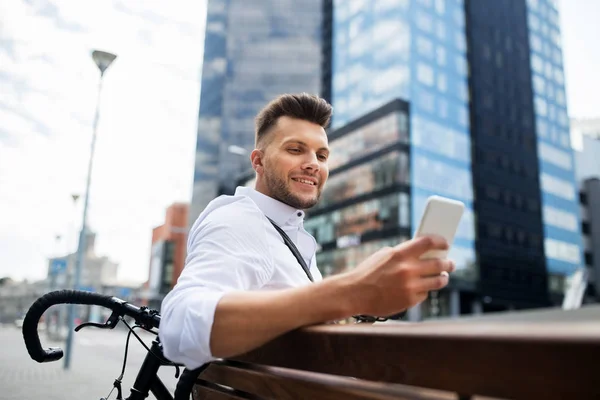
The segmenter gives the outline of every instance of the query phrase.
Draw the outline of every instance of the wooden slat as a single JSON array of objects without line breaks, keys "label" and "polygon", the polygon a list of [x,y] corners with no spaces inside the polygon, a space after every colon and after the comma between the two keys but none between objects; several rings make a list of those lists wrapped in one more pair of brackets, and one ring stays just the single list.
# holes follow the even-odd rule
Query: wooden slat
[{"label": "wooden slat", "polygon": [[340,400],[363,400],[367,399],[380,400],[456,400],[456,395],[451,393],[411,387],[370,382],[357,379],[272,367],[234,362],[226,362],[222,364],[214,363],[201,374],[201,378],[209,381],[218,382],[224,385],[237,388],[247,392],[254,393],[264,398],[282,400],[305,399]]},{"label": "wooden slat", "polygon": [[240,398],[223,393],[214,391],[204,387],[198,386],[197,385],[197,389],[195,388],[192,395],[192,400],[239,400]]},{"label": "wooden slat", "polygon": [[211,380],[206,380],[199,378],[201,379],[197,379],[198,384],[194,385],[192,392],[192,396],[193,400],[264,400],[258,396],[248,393],[233,387],[228,387]]},{"label": "wooden slat", "polygon": [[234,358],[240,361],[360,378],[373,381],[395,383],[445,390],[467,395],[480,395],[503,398],[545,399],[577,399],[600,398],[600,387],[597,383],[597,366],[600,359],[600,320],[572,322],[565,324],[551,322],[539,323],[494,321],[461,323],[403,323],[372,325],[325,325],[306,328],[289,333],[248,354]]}]

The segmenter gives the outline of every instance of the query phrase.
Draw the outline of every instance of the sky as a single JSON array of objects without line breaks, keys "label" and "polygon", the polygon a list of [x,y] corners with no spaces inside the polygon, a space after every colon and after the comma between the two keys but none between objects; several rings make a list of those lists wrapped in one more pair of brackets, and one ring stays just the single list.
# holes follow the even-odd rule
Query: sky
[{"label": "sky", "polygon": [[[90,227],[97,233],[96,251],[119,263],[119,279],[141,283],[147,279],[152,228],[163,223],[166,208],[173,202],[190,200],[195,149],[206,1],[56,0],[2,0],[0,4],[0,276],[32,280],[45,278],[48,257],[75,250],[82,219],[83,203],[99,77],[99,71],[91,57],[91,51],[98,48],[118,55],[104,76],[91,185],[88,219]],[[81,195],[76,205],[72,199],[74,193]]]},{"label": "sky", "polygon": [[[78,232],[81,226],[83,202],[99,76],[90,54],[93,48],[117,53],[117,59],[105,74],[92,176],[88,219],[91,229],[97,233],[96,251],[119,264],[119,277],[125,284],[147,281],[152,228],[163,223],[166,208],[174,202],[189,202],[191,198],[204,35],[206,0],[144,0],[1,0],[0,5],[0,277],[35,280],[45,278],[48,258],[75,251]],[[600,37],[600,0],[560,0],[568,106],[571,118],[600,116],[600,48],[595,41]],[[72,202],[72,193],[81,195],[77,203]]]}]

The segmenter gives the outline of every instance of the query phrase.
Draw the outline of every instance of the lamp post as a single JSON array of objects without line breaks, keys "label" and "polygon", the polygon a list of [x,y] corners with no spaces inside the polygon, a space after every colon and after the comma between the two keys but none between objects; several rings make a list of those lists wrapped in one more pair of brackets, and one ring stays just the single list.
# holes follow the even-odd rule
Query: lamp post
[{"label": "lamp post", "polygon": [[[245,157],[249,155],[249,151],[243,147],[236,145],[228,145],[227,152],[236,156],[241,157]],[[239,165],[237,175],[235,178],[233,188],[229,188],[234,191],[238,182],[247,170],[244,167],[244,163],[239,161]]]},{"label": "lamp post", "polygon": [[[96,106],[91,145],[83,210],[82,227],[79,236],[75,268],[75,274],[73,282],[73,289],[78,290],[80,283],[81,271],[83,267],[86,244],[87,216],[89,197],[89,193],[93,162],[97,128],[99,117],[99,107],[104,73],[115,59],[117,56],[114,54],[97,50],[92,51],[92,57],[97,66],[100,71],[100,77],[98,87]],[[68,313],[68,328],[64,366],[64,369],[69,369],[72,351],[72,346],[74,326],[74,305],[70,303]]]}]

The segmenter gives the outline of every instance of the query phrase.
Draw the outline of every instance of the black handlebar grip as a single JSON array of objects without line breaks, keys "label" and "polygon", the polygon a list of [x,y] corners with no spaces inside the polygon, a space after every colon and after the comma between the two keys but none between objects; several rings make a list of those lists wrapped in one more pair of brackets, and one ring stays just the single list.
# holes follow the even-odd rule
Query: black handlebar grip
[{"label": "black handlebar grip", "polygon": [[62,304],[90,304],[102,306],[109,308],[117,304],[117,300],[113,297],[90,292],[71,290],[61,290],[48,293],[41,297],[32,304],[27,313],[24,319],[22,329],[23,336],[27,350],[31,358],[39,363],[46,362],[56,361],[62,358],[63,354],[63,350],[59,348],[42,349],[37,329],[39,320],[45,311],[53,305]]}]

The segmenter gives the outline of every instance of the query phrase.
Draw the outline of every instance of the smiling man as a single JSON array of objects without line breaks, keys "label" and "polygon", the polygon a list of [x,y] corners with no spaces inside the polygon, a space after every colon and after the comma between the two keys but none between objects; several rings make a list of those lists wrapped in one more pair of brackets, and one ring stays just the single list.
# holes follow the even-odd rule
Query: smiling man
[{"label": "smiling man", "polygon": [[[429,291],[442,289],[448,282],[447,272],[454,271],[454,264],[447,260],[418,260],[421,255],[430,250],[447,248],[448,244],[440,237],[423,237],[377,251],[351,271],[323,279],[316,265],[316,241],[303,227],[304,211],[317,203],[329,174],[327,163],[329,152],[326,130],[333,110],[325,100],[307,94],[285,94],[272,101],[257,115],[255,149],[251,154],[252,167],[256,172],[255,189],[238,187],[233,196],[221,196],[211,202],[197,219],[189,233],[186,265],[175,287],[163,300],[161,326],[159,333],[166,357],[189,368],[196,368],[216,358],[226,358],[247,352],[286,332],[303,326],[346,318],[359,314],[387,316],[401,312],[425,299]],[[289,239],[293,244],[288,247],[284,239]]]}]

